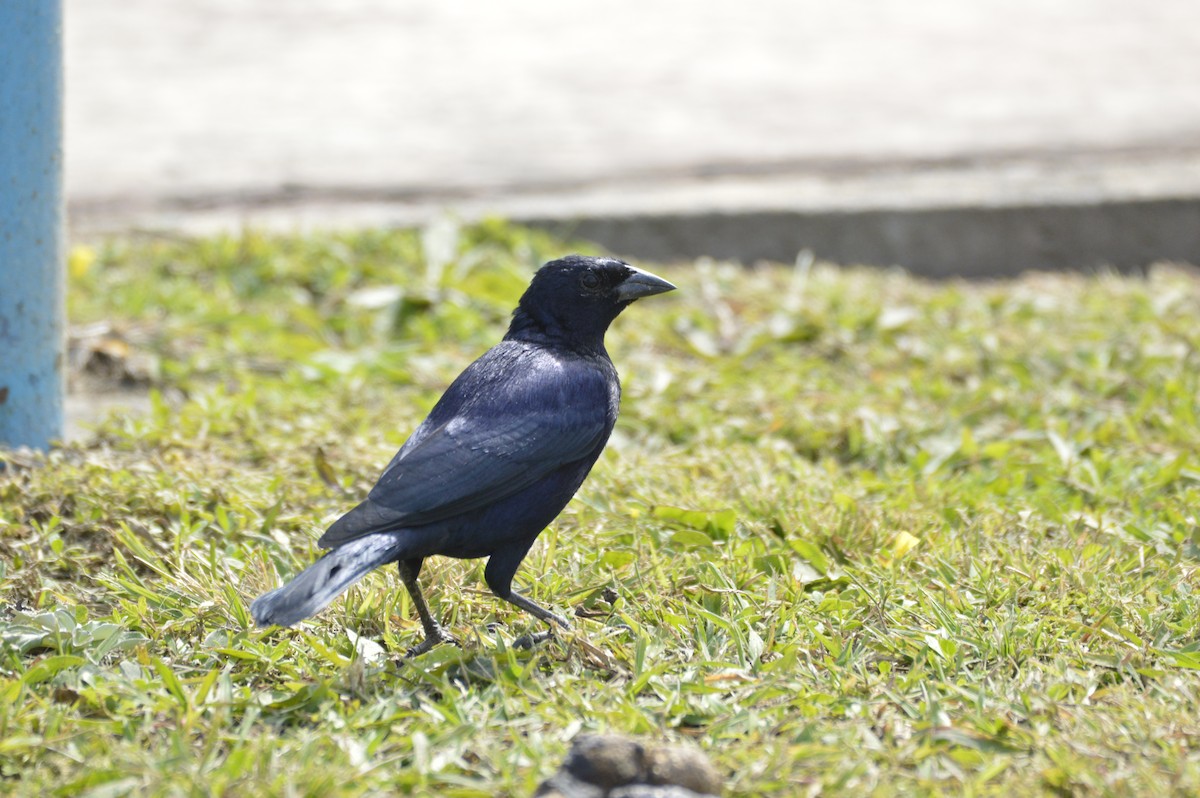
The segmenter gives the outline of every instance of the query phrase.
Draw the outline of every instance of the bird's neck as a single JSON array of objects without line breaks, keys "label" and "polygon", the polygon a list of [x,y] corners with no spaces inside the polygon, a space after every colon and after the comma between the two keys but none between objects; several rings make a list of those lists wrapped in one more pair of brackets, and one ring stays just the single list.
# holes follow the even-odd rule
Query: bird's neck
[{"label": "bird's neck", "polygon": [[588,355],[597,354],[607,356],[604,344],[604,329],[579,329],[577,325],[564,325],[551,314],[534,314],[519,306],[514,313],[505,340],[521,341],[541,346],[550,346],[562,348]]}]

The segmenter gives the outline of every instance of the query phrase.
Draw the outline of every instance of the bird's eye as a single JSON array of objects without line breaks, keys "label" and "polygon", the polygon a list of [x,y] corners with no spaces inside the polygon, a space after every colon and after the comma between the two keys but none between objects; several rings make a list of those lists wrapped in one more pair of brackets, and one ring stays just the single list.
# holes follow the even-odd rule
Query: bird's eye
[{"label": "bird's eye", "polygon": [[601,282],[600,277],[594,271],[588,270],[582,273],[580,277],[580,285],[586,290],[592,291],[598,288]]}]

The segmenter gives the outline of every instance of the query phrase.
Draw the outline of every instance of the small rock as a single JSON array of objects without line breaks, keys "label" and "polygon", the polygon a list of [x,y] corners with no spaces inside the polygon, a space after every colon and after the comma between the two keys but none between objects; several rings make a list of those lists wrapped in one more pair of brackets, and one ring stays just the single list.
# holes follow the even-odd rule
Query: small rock
[{"label": "small rock", "polygon": [[561,770],[539,785],[534,798],[605,798],[607,792],[599,787],[578,780]]},{"label": "small rock", "polygon": [[609,792],[606,798],[713,798],[708,794],[698,793],[684,787],[673,785],[629,785]]},{"label": "small rock", "polygon": [[722,786],[720,776],[704,754],[698,749],[688,746],[675,745],[652,748],[647,753],[647,783],[654,785],[677,785],[696,793],[720,795]]},{"label": "small rock", "polygon": [[562,769],[577,779],[607,791],[619,786],[644,782],[646,774],[646,756],[644,747],[632,739],[616,735],[598,735],[589,734],[576,737]]},{"label": "small rock", "polygon": [[558,772],[540,785],[535,795],[539,798],[712,798],[721,794],[721,778],[702,752],[690,746],[647,746],[625,736],[585,734],[575,738],[568,756]]}]

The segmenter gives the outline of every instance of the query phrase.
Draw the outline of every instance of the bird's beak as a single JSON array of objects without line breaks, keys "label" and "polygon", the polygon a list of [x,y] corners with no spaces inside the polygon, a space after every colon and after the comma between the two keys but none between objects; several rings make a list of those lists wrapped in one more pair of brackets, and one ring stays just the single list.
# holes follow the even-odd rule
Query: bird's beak
[{"label": "bird's beak", "polygon": [[675,285],[651,273],[630,266],[629,269],[633,272],[615,289],[620,302],[629,302],[644,297],[667,292],[676,289]]}]

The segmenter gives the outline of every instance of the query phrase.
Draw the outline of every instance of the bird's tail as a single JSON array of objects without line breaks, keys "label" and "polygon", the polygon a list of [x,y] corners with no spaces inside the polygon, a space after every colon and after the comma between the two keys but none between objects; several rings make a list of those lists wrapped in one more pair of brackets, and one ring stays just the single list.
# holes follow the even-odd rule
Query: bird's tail
[{"label": "bird's tail", "polygon": [[375,568],[400,558],[403,546],[394,534],[372,534],[350,541],[331,551],[286,584],[257,598],[251,605],[251,613],[258,626],[280,625],[290,626],[321,611],[345,590]]}]

